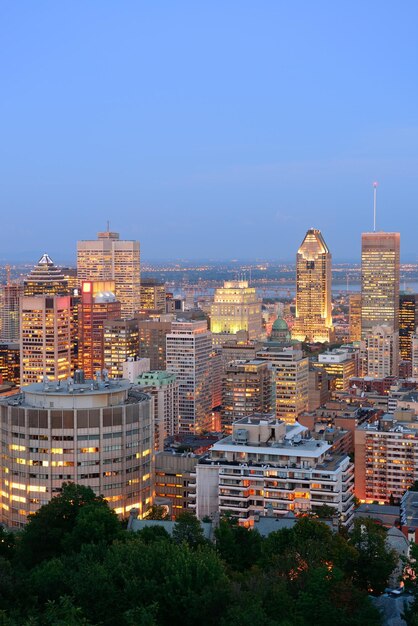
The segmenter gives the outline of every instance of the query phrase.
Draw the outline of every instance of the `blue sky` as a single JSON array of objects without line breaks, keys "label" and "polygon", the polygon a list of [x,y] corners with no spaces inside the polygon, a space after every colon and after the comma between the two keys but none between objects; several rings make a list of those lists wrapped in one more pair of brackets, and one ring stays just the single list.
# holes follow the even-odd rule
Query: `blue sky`
[{"label": "blue sky", "polygon": [[35,259],[46,250],[59,263],[74,259],[76,239],[91,238],[109,221],[123,237],[140,239],[143,259],[180,258],[260,258],[292,260],[307,228],[320,227],[335,259],[359,259],[360,231],[372,228],[372,182],[378,179],[378,228],[401,231],[402,258],[417,261],[418,191],[418,3],[414,0],[395,3],[383,0],[321,1],[172,0],[144,1],[77,0],[65,1],[3,0],[0,5],[0,202],[2,219],[0,260]]}]

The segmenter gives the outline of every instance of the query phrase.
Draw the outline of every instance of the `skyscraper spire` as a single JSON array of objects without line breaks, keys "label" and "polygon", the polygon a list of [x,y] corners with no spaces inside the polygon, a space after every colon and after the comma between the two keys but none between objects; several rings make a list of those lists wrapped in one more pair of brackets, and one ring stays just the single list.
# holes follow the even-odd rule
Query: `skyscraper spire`
[{"label": "skyscraper spire", "polygon": [[377,190],[378,182],[375,181],[373,184],[373,200],[374,198],[373,205],[373,232],[376,232],[376,202]]}]

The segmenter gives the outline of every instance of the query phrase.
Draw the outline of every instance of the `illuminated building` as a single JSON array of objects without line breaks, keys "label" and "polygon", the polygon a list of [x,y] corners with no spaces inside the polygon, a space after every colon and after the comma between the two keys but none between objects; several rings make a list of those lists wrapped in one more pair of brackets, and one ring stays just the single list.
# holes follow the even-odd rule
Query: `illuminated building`
[{"label": "illuminated building", "polygon": [[276,404],[276,417],[291,425],[296,421],[299,414],[307,410],[308,406],[309,364],[308,358],[303,356],[302,350],[295,346],[291,346],[285,347],[271,343],[265,345],[262,349],[257,352],[257,359],[262,359],[270,362],[274,373]]},{"label": "illuminated building", "polygon": [[416,330],[412,337],[412,377],[418,379],[418,328],[416,328]]},{"label": "illuminated building", "polygon": [[150,358],[150,370],[164,370],[166,367],[166,337],[171,331],[173,315],[162,315],[156,319],[138,319],[139,346],[139,356],[142,358]]},{"label": "illuminated building", "polygon": [[155,432],[154,444],[156,452],[164,450],[164,442],[167,437],[176,435],[179,431],[179,386],[175,374],[164,371],[151,371],[142,373],[133,383],[142,391],[152,396],[154,400]]},{"label": "illuminated building", "polygon": [[195,469],[199,458],[196,454],[190,455],[184,455],[183,453],[161,452],[155,455],[155,495],[158,501],[169,507],[171,517],[176,518],[185,510],[195,508],[196,496],[196,482]]},{"label": "illuminated building", "polygon": [[0,317],[1,341],[6,343],[19,341],[19,300],[23,293],[23,285],[12,283],[8,283],[1,288],[0,295]]},{"label": "illuminated building", "polygon": [[248,331],[248,340],[255,340],[259,339],[262,333],[261,301],[258,299],[255,288],[249,287],[248,281],[225,281],[223,287],[215,289],[214,301],[211,307],[211,330],[214,344],[221,344],[230,339],[230,336],[242,330]]},{"label": "illuminated building", "polygon": [[387,414],[383,416],[378,424],[365,423],[355,429],[355,493],[357,498],[363,501],[388,503],[392,495],[397,500],[401,498],[403,494],[418,478],[418,431],[416,427],[415,416],[408,415],[408,411],[400,411],[393,414]]},{"label": "illuminated building", "polygon": [[375,327],[368,332],[364,341],[366,350],[365,357],[366,376],[374,378],[383,378],[389,376],[398,376],[399,354],[399,336],[397,332],[395,333],[391,327],[387,325],[383,325]]},{"label": "illuminated building", "polygon": [[68,284],[61,269],[55,266],[50,257],[45,252],[24,282],[24,296],[51,295],[69,295]]},{"label": "illuminated building", "polygon": [[287,322],[279,315],[273,323],[272,326],[271,332],[269,336],[269,341],[280,343],[287,343],[291,341],[291,336]]},{"label": "illuminated building", "polygon": [[271,364],[262,360],[252,360],[248,361],[238,361],[230,363],[227,367],[222,382],[222,398],[221,421],[222,430],[231,433],[233,422],[242,417],[256,413],[271,413],[274,404],[273,387],[273,376]]},{"label": "illuminated building", "polygon": [[68,290],[70,294],[75,294],[79,287],[79,282],[77,274],[77,269],[74,267],[62,267],[61,270],[65,280],[67,281],[68,286]]},{"label": "illuminated building", "polygon": [[252,526],[257,518],[269,514],[277,518],[291,511],[297,514],[313,513],[325,504],[333,508],[341,523],[348,526],[352,523],[354,508],[353,479],[353,465],[346,454],[330,454],[332,447],[327,441],[311,439],[307,428],[299,424],[289,425],[276,419],[275,415],[262,415],[258,414],[240,419],[233,423],[233,434],[213,444],[208,459],[201,459],[196,466],[197,489],[196,510],[198,518],[229,514],[238,519],[239,524]]},{"label": "illuminated building", "polygon": [[148,310],[157,311],[161,313],[166,313],[166,295],[165,284],[157,280],[150,278],[143,278],[141,281],[140,294],[141,310]]},{"label": "illuminated building", "polygon": [[222,400],[222,378],[223,372],[222,351],[220,346],[213,348],[210,353],[210,364],[211,386],[211,404],[212,408],[220,407]]},{"label": "illuminated building", "polygon": [[310,364],[315,368],[319,369],[323,369],[328,373],[330,384],[330,389],[338,391],[347,391],[350,387],[349,379],[357,374],[356,362],[351,353],[343,349],[335,349],[318,355],[318,361],[314,361]]},{"label": "illuminated building", "polygon": [[400,233],[371,232],[362,234],[362,242],[361,293],[362,297],[361,312],[361,330],[363,340],[375,326],[388,325],[396,334],[399,330],[399,283],[400,261]]},{"label": "illuminated building", "polygon": [[16,343],[4,343],[0,344],[0,374],[2,383],[8,382],[16,385],[20,385],[20,348],[19,343],[15,342]]},{"label": "illuminated building", "polygon": [[333,340],[334,330],[332,325],[331,290],[331,255],[320,231],[316,229],[309,229],[297,253],[296,264],[296,316],[295,323],[292,329],[292,338],[300,341],[317,342],[328,342]]},{"label": "illuminated building", "polygon": [[350,342],[361,341],[361,293],[352,293],[349,297],[349,326]]},{"label": "illuminated building", "polygon": [[128,381],[99,380],[77,383],[52,381],[30,385],[23,389],[23,393],[0,401],[2,425],[2,485],[0,521],[10,527],[22,527],[27,521],[27,517],[61,491],[62,483],[69,481],[92,488],[96,494],[102,494],[117,514],[123,516],[133,507],[138,508],[141,514],[152,504],[154,463],[153,446],[153,402],[147,395],[131,390]]},{"label": "illuminated building", "polygon": [[103,325],[104,331],[104,356],[105,368],[107,368],[112,378],[123,378],[123,363],[129,360],[129,358],[138,356],[138,323],[135,318],[130,320],[106,320]]},{"label": "illuminated building", "polygon": [[21,386],[42,381],[44,376],[61,381],[71,375],[71,296],[39,296],[24,296],[20,298],[20,341],[21,351],[20,360]]},{"label": "illuminated building", "polygon": [[166,370],[176,374],[179,385],[179,398],[180,432],[193,432],[198,433],[210,426],[212,403],[210,361],[210,355],[212,348],[211,334],[208,330],[206,321],[185,321],[179,320],[172,323],[172,330],[166,337]]},{"label": "illuminated building", "polygon": [[114,282],[94,281],[83,281],[81,291],[81,299],[78,316],[79,326],[79,336],[78,367],[84,370],[86,378],[93,378],[98,370],[102,370],[105,364],[104,355],[104,322],[109,319],[121,319],[121,304],[117,302],[114,293]]},{"label": "illuminated building", "polygon": [[416,315],[416,294],[400,294],[399,311],[399,341],[400,355],[402,360],[411,362],[412,358],[412,336],[415,332],[417,322]]},{"label": "illuminated building", "polygon": [[106,231],[98,234],[98,240],[79,241],[77,245],[77,275],[80,282],[84,280],[97,281],[115,281],[115,293],[117,300],[121,302],[122,318],[127,319],[133,318],[140,309],[140,249],[139,242],[131,240],[119,240],[119,233]]}]

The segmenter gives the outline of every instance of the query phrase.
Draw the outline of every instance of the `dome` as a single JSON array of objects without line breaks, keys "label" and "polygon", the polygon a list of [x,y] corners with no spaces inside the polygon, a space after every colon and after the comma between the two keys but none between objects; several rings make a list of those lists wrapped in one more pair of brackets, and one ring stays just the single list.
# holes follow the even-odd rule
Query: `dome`
[{"label": "dome", "polygon": [[272,330],[281,331],[287,331],[289,330],[287,322],[281,317],[278,317],[275,321],[272,326]]}]

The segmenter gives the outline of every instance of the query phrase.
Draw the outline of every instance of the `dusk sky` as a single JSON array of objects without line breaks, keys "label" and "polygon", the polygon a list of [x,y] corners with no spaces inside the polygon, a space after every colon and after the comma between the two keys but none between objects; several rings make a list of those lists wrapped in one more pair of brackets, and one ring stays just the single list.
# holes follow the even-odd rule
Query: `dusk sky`
[{"label": "dusk sky", "polygon": [[142,259],[256,259],[293,260],[307,228],[321,228],[335,260],[359,260],[361,231],[372,229],[372,181],[378,180],[378,228],[401,231],[402,259],[418,260],[418,3],[414,0],[397,3],[381,0],[325,1],[253,0],[61,1],[3,0],[0,5],[0,200],[2,212],[0,261],[34,260],[47,251],[56,262],[75,262],[76,239],[89,239],[105,228],[107,219],[123,238],[140,240]]}]

